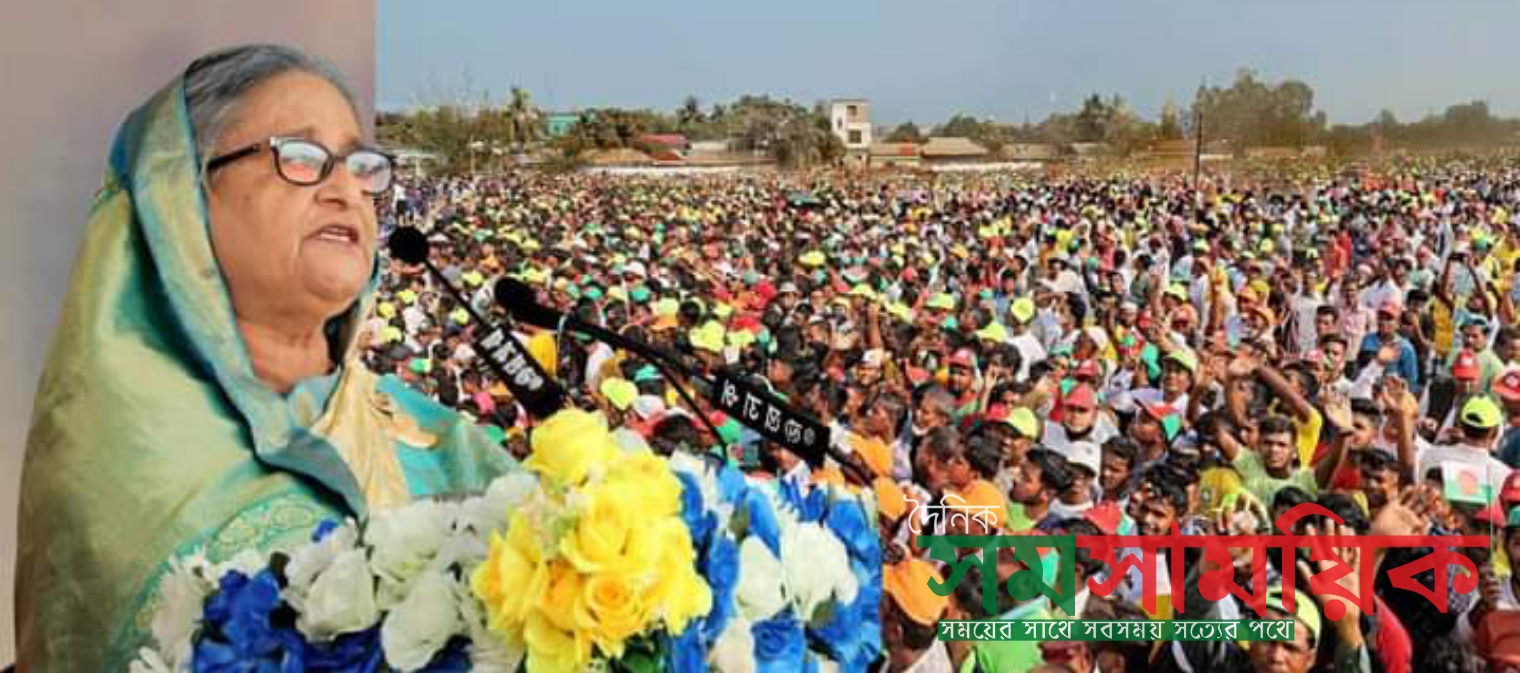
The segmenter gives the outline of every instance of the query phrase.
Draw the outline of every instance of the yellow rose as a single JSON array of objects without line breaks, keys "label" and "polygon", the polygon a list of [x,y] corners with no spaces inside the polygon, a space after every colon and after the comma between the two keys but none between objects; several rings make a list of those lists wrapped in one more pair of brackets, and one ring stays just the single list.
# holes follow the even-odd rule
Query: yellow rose
[{"label": "yellow rose", "polygon": [[534,611],[526,622],[524,637],[528,652],[526,669],[531,673],[576,673],[584,669],[591,660],[590,641],[576,638],[575,634],[557,629],[541,611]]},{"label": "yellow rose", "polygon": [[664,460],[649,452],[624,453],[612,466],[606,476],[603,488],[616,494],[625,504],[645,518],[676,516],[680,513],[682,487],[678,478],[673,475]]},{"label": "yellow rose", "polygon": [[575,608],[581,592],[583,576],[567,563],[557,562],[550,565],[548,587],[539,606],[540,610],[554,627],[562,631],[571,632],[591,626],[577,623]]},{"label": "yellow rose", "polygon": [[688,565],[681,570],[671,573],[670,588],[663,601],[663,617],[672,634],[683,632],[690,620],[708,614],[712,608],[712,597],[710,585]]},{"label": "yellow rose", "polygon": [[684,629],[685,622],[694,616],[705,614],[711,609],[711,593],[707,583],[694,571],[695,551],[688,531],[679,518],[660,519],[640,529],[630,538],[629,557],[657,559],[652,566],[651,580],[644,595],[645,602],[658,612],[678,631]]},{"label": "yellow rose", "polygon": [[522,464],[551,482],[564,486],[578,486],[583,482],[593,466],[607,464],[616,457],[618,450],[601,415],[576,409],[567,409],[552,416],[535,429],[530,440],[532,453]]},{"label": "yellow rose", "polygon": [[620,657],[623,653],[625,641],[644,630],[648,617],[634,578],[624,573],[607,572],[593,575],[586,579],[582,589],[582,610],[596,621],[591,633],[600,650],[610,657]]},{"label": "yellow rose", "polygon": [[618,500],[614,495],[599,488],[584,493],[588,501],[581,510],[575,528],[562,538],[560,549],[564,556],[581,572],[590,573],[613,569],[622,566],[630,531],[643,524],[637,520],[639,513]]},{"label": "yellow rose", "polygon": [[694,548],[688,530],[680,518],[665,517],[643,522],[630,533],[626,556],[633,561],[647,561],[644,565],[657,572],[667,572],[670,568],[692,564],[695,558]]},{"label": "yellow rose", "polygon": [[508,633],[520,628],[530,611],[538,605],[543,594],[547,591],[548,567],[541,559],[531,558],[501,536],[493,533],[490,540],[488,554],[484,562],[473,571],[471,578],[471,589],[487,610],[489,628],[494,631]]}]

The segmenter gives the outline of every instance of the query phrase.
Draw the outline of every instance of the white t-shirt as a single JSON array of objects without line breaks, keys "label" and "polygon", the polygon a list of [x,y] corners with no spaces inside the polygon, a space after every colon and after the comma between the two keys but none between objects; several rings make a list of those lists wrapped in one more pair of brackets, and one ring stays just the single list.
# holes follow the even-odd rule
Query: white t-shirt
[{"label": "white t-shirt", "polygon": [[1027,380],[1030,366],[1034,363],[1045,360],[1047,356],[1046,350],[1039,340],[1027,329],[1023,334],[1016,335],[1010,339],[1010,343],[1021,353],[1021,367],[1016,377],[1020,380]]},{"label": "white t-shirt", "polygon": [[1459,462],[1478,466],[1485,469],[1486,479],[1493,493],[1497,495],[1503,490],[1504,484],[1511,471],[1510,467],[1485,450],[1467,445],[1433,445],[1418,439],[1416,458],[1416,475],[1422,480],[1429,470],[1440,468],[1444,462]]}]

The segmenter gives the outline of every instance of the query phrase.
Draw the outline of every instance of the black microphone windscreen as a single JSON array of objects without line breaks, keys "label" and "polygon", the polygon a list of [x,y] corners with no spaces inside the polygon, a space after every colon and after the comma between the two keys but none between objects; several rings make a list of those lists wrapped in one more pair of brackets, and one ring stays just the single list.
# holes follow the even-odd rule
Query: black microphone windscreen
[{"label": "black microphone windscreen", "polygon": [[414,227],[401,227],[392,232],[389,237],[388,246],[391,257],[410,265],[421,264],[429,258],[430,244],[425,235]]},{"label": "black microphone windscreen", "polygon": [[540,305],[533,289],[520,281],[512,278],[504,277],[497,282],[494,289],[494,298],[498,305],[509,312],[514,319],[531,325],[547,329],[558,329],[561,316],[554,309]]}]

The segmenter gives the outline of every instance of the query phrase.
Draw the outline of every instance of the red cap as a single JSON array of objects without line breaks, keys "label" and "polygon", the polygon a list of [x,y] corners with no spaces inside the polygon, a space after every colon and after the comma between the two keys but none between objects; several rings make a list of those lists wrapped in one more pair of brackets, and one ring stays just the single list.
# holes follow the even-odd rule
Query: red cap
[{"label": "red cap", "polygon": [[1097,378],[1100,374],[1098,366],[1094,360],[1089,359],[1082,362],[1076,367],[1073,373],[1073,377],[1080,377]]},{"label": "red cap", "polygon": [[1483,508],[1474,514],[1474,520],[1478,522],[1491,523],[1503,527],[1507,519],[1503,506],[1496,501]]},{"label": "red cap", "polygon": [[1069,391],[1062,401],[1063,408],[1069,408],[1092,409],[1096,408],[1096,396],[1095,392],[1091,386],[1086,384],[1078,384]]},{"label": "red cap", "polygon": [[1396,317],[1400,315],[1402,311],[1401,306],[1395,302],[1390,301],[1384,303],[1379,307],[1378,312],[1379,315],[1390,315]]},{"label": "red cap", "polygon": [[756,285],[755,290],[756,294],[763,299],[767,303],[776,297],[778,293],[774,285],[768,280],[763,280]]},{"label": "red cap", "polygon": [[1520,471],[1513,471],[1506,479],[1503,485],[1499,498],[1507,506],[1511,506],[1516,504],[1520,504]]},{"label": "red cap", "polygon": [[1520,400],[1520,369],[1512,369],[1497,377],[1492,383],[1492,391],[1503,400]]},{"label": "red cap", "polygon": [[969,369],[976,369],[976,361],[975,354],[969,349],[965,348],[961,348],[954,353],[949,362],[950,366],[963,367]]},{"label": "red cap", "polygon": [[1472,351],[1463,349],[1458,355],[1453,365],[1452,371],[1453,377],[1458,380],[1471,381],[1478,380],[1481,376],[1481,369],[1476,356]]}]

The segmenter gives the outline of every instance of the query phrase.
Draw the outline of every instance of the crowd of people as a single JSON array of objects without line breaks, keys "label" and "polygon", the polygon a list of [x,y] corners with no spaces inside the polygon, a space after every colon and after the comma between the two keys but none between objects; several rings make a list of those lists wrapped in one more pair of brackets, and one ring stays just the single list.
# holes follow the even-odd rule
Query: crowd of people
[{"label": "crowd of people", "polygon": [[[536,288],[541,302],[683,357],[704,370],[743,372],[829,427],[841,461],[815,466],[705,404],[698,380],[672,380],[634,355],[576,335],[519,327],[528,348],[583,407],[594,407],[662,452],[689,452],[740,465],[758,477],[873,491],[884,549],[882,670],[897,671],[1459,671],[1520,669],[1520,586],[1509,561],[1520,549],[1520,282],[1520,170],[1512,164],[1448,162],[1399,165],[1347,174],[1308,170],[1296,175],[1086,177],[827,173],[668,178],[537,174],[412,178],[381,198],[383,226],[418,226],[433,239],[433,262],[479,314],[490,314],[495,280],[512,276]],[[974,567],[948,597],[929,590],[947,569],[914,542],[918,534],[1224,535],[1275,534],[1278,515],[1301,503],[1317,503],[1341,519],[1301,518],[1293,531],[1305,535],[1492,535],[1492,546],[1453,548],[1471,560],[1475,592],[1448,581],[1446,611],[1420,592],[1394,586],[1388,572],[1431,550],[1338,551],[1348,567],[1374,566],[1370,587],[1349,575],[1340,586],[1376,598],[1374,611],[1308,591],[1308,576],[1332,564],[1301,549],[1296,559],[1270,555],[1268,617],[1296,620],[1295,638],[1284,643],[984,642],[937,640],[937,624],[946,618],[1239,619],[1256,614],[1236,595],[1205,601],[1198,580],[1219,564],[1188,548],[1179,577],[1163,562],[1150,582],[1132,570],[1109,597],[1090,595],[1086,578],[1110,579],[1112,567],[1078,550],[1076,614],[998,591],[996,615],[985,610],[979,569]],[[524,457],[529,420],[471,346],[481,327],[425,270],[389,261],[370,328],[369,363],[492,427],[508,451]],[[967,506],[996,508],[996,520],[930,518],[910,503],[942,503],[950,496]],[[1294,564],[1300,599],[1290,612],[1282,599],[1283,564]],[[996,559],[999,585],[1023,565],[1009,553]],[[1253,561],[1236,557],[1237,583],[1249,588]],[[1415,576],[1428,590],[1436,586],[1433,568]]]}]

